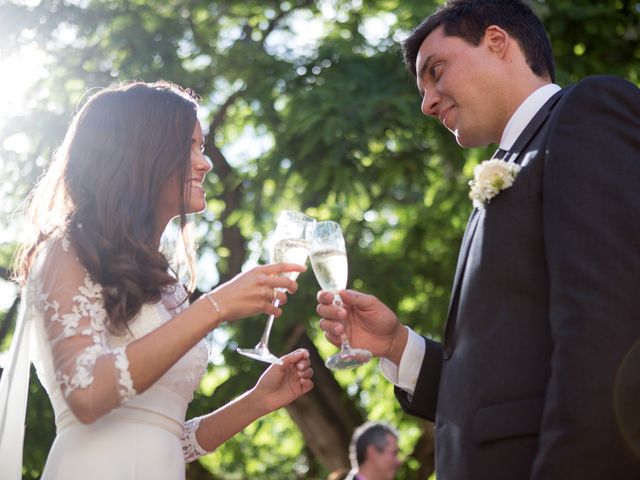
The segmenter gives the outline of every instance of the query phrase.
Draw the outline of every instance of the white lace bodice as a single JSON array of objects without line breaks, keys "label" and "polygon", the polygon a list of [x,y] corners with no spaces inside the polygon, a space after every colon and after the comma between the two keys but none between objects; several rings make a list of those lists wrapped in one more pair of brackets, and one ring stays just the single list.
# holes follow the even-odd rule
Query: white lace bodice
[{"label": "white lace bodice", "polygon": [[72,395],[91,394],[91,402],[102,402],[101,411],[113,411],[105,416],[117,415],[119,408],[136,408],[142,411],[153,411],[180,424],[185,461],[191,461],[206,453],[196,441],[195,434],[199,424],[198,418],[185,422],[186,409],[206,368],[208,353],[206,343],[202,340],[176,363],[153,385],[140,395],[136,392],[129,370],[127,347],[130,343],[148,334],[188,307],[188,302],[179,303],[187,294],[179,283],[163,292],[162,300],[155,304],[145,304],[129,325],[129,331],[122,335],[116,335],[107,328],[105,322],[107,315],[103,304],[102,287],[94,282],[78,260],[69,242],[65,238],[48,241],[38,256],[27,282],[28,297],[31,304],[27,306],[29,314],[34,316],[35,341],[32,356],[38,375],[52,402],[59,430],[70,417],[75,420],[67,402]]}]

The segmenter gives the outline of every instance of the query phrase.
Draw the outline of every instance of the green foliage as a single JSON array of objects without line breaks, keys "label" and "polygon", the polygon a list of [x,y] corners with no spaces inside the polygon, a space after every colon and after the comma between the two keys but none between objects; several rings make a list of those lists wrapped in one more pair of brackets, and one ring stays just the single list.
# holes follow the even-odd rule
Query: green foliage
[{"label": "green foliage", "polygon": [[[47,75],[35,82],[23,112],[11,118],[0,117],[0,172],[3,176],[1,229],[7,233],[0,240],[0,266],[8,266],[20,220],[9,215],[18,207],[62,137],[75,107],[89,89],[131,79],[153,80],[163,78],[194,89],[202,98],[202,120],[211,146],[219,149],[224,161],[207,180],[209,207],[200,224],[201,250],[216,265],[203,264],[201,269],[219,276],[232,275],[234,249],[224,236],[232,227],[239,230],[247,267],[260,260],[262,245],[280,208],[298,208],[322,219],[336,219],[347,236],[351,286],[377,295],[418,331],[438,338],[442,329],[459,243],[470,208],[466,186],[474,165],[488,154],[489,150],[461,150],[442,127],[420,115],[418,94],[399,54],[398,41],[441,2],[386,0],[298,0],[280,1],[138,0],[42,1],[30,7],[16,0],[0,5],[0,56],[34,43],[47,54]],[[590,74],[612,73],[640,83],[640,2],[619,0],[538,0],[531,2],[548,29],[556,55],[558,82],[563,85]],[[327,472],[308,451],[298,430],[284,411],[263,418],[201,462],[218,478],[323,478]],[[263,367],[234,353],[235,347],[256,344],[266,318],[250,318],[216,336],[220,352],[189,410],[189,416],[209,412],[252,386]],[[373,364],[335,376],[349,398],[369,418],[392,422],[401,428],[400,449],[408,456],[421,432],[421,423],[401,413],[389,385]],[[287,332],[302,324],[325,359],[334,350],[316,329],[315,294],[318,287],[310,272],[301,276],[299,292],[291,297],[273,331],[272,349],[281,354],[287,350]],[[37,478],[53,435],[53,423],[47,398],[38,383],[32,380],[25,454],[25,478]],[[415,478],[415,461],[404,466],[398,478]],[[26,148],[13,148],[7,138],[28,138]],[[232,191],[240,194],[237,206],[226,195]]]},{"label": "green foliage", "polygon": [[[278,478],[284,480],[306,478],[307,464],[302,437],[285,411],[281,410],[273,413],[255,422],[244,431],[227,442],[223,447],[201,461],[213,474],[226,479],[267,478]],[[283,458],[287,459],[287,466],[283,467],[281,462]],[[254,455],[256,450],[260,452],[259,456]],[[245,460],[239,462],[239,457]]]},{"label": "green foliage", "polygon": [[625,77],[636,83],[640,81],[640,3],[632,0],[597,1],[587,0],[556,0],[552,2],[538,2],[534,4],[546,27],[552,42],[558,70],[558,81],[563,85],[577,80],[591,74],[610,74]]},{"label": "green foliage", "polygon": [[24,454],[23,465],[23,478],[28,479],[35,479],[40,478],[45,462],[48,451],[53,441],[55,434],[55,429],[53,412],[46,392],[37,379],[34,368],[32,368],[30,378],[28,407],[26,420]]}]

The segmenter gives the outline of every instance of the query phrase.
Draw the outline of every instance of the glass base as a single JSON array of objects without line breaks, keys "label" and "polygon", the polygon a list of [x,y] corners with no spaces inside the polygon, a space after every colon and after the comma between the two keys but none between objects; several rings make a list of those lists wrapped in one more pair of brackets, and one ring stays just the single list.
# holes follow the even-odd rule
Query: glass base
[{"label": "glass base", "polygon": [[278,357],[272,354],[268,349],[264,348],[256,348],[250,349],[238,348],[236,351],[241,354],[255,360],[266,362],[266,363],[282,365],[283,364],[282,360]]},{"label": "glass base", "polygon": [[325,363],[325,364],[329,369],[336,370],[348,369],[357,367],[366,363],[372,358],[372,354],[368,350],[356,348],[351,348],[348,350],[344,350],[330,357]]}]

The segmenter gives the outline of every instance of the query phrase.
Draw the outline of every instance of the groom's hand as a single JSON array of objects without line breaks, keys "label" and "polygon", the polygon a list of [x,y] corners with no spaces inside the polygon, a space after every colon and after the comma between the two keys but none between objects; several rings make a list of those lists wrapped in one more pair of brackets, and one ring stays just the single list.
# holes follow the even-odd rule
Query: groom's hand
[{"label": "groom's hand", "polygon": [[343,290],[339,293],[343,303],[343,307],[336,307],[333,303],[333,294],[326,291],[319,292],[317,296],[318,304],[316,311],[321,316],[320,327],[325,333],[326,339],[338,347],[341,343],[340,336],[346,330],[352,347],[369,349],[373,356],[387,358],[398,365],[408,338],[407,330],[399,322],[396,315],[384,304],[374,296],[351,290]]}]

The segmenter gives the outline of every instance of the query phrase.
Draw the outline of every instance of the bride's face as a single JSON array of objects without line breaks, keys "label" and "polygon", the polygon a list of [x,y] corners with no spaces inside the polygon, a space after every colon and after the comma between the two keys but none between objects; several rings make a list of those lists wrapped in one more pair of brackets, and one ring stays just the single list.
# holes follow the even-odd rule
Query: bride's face
[{"label": "bride's face", "polygon": [[[200,123],[197,119],[191,140],[190,159],[190,172],[184,185],[186,213],[195,213],[202,212],[206,207],[206,196],[203,186],[203,182],[206,175],[212,168],[212,164],[204,154],[204,138]],[[178,173],[171,179],[170,179],[162,189],[159,199],[159,204],[157,212],[158,219],[161,221],[160,225],[164,225],[172,218],[177,217],[180,213],[180,177]]]}]

